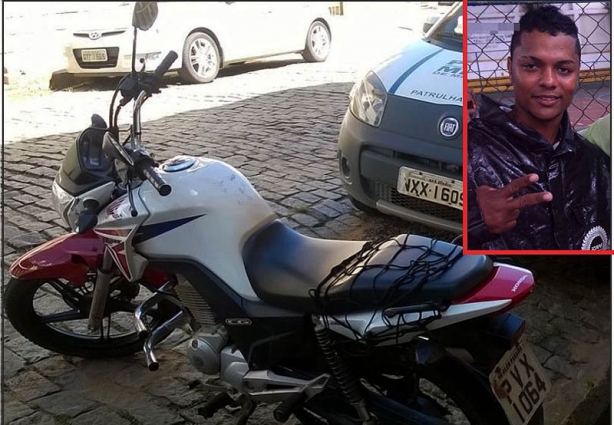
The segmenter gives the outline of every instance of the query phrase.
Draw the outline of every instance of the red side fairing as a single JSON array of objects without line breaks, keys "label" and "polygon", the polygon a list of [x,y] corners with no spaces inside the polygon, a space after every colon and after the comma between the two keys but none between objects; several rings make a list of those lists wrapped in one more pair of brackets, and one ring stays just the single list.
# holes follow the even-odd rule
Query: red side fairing
[{"label": "red side fairing", "polygon": [[454,304],[470,303],[487,301],[511,299],[512,301],[507,308],[511,308],[520,302],[530,294],[534,286],[534,279],[532,273],[528,270],[517,267],[504,264],[498,264],[491,273],[484,283],[468,294],[459,299],[454,301]]},{"label": "red side fairing", "polygon": [[47,242],[23,255],[11,265],[10,272],[13,277],[32,280],[50,278],[56,279],[61,278],[68,280],[74,284],[80,285],[85,284],[88,270],[95,270],[101,265],[104,248],[102,240],[91,230],[83,234],[71,233]]},{"label": "red side fairing", "polygon": [[133,276],[128,261],[127,252],[130,252],[131,241],[130,237],[134,230],[134,228],[129,228],[127,229],[96,229],[95,231],[103,240],[105,244],[109,247],[110,251],[109,251],[114,260],[116,265],[128,280],[132,280]]},{"label": "red side fairing", "polygon": [[170,277],[166,272],[148,267],[144,271],[142,280],[146,283],[151,287],[156,288],[160,288],[169,281]]}]

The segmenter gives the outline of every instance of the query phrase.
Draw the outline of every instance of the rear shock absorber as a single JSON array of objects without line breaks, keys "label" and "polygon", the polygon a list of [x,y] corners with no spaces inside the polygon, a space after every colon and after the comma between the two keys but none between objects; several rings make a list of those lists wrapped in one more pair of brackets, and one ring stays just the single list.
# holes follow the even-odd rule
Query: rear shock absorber
[{"label": "rear shock absorber", "polygon": [[330,338],[328,329],[321,324],[316,324],[315,329],[315,335],[320,347],[343,394],[348,401],[356,410],[361,421],[365,424],[373,424],[374,422],[368,412],[363,394],[360,389],[357,379],[348,368],[339,355]]}]

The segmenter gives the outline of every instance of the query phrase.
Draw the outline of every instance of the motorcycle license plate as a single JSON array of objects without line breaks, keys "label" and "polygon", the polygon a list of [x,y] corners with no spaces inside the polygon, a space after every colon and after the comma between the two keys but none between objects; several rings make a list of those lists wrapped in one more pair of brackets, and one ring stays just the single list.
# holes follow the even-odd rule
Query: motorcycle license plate
[{"label": "motorcycle license plate", "polygon": [[104,62],[108,60],[107,53],[106,49],[94,49],[90,50],[82,50],[81,54],[83,62]]},{"label": "motorcycle license plate", "polygon": [[463,209],[463,190],[462,181],[456,180],[430,173],[406,167],[401,167],[398,174],[397,189],[398,192],[409,196],[449,206],[461,210]]},{"label": "motorcycle license plate", "polygon": [[544,400],[551,388],[551,384],[546,373],[526,342],[523,337],[517,345],[506,353],[493,370],[489,377],[492,389],[504,410],[511,425],[526,425]]}]

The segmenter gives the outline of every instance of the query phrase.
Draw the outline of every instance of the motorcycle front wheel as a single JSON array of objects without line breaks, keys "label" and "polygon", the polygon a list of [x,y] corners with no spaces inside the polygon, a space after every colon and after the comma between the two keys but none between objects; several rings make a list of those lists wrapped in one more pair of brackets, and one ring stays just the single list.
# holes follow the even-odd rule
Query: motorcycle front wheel
[{"label": "motorcycle front wheel", "polygon": [[[29,280],[20,280],[12,277],[4,288],[4,310],[9,321],[18,332],[36,345],[61,354],[87,358],[106,358],[127,356],[142,350],[144,340],[140,340],[132,322],[132,315],[139,303],[148,295],[142,286],[135,283],[130,283],[121,278],[116,278],[112,281],[103,323],[99,330],[93,332],[88,329],[88,317],[94,283],[89,282],[82,286],[75,286],[63,279]],[[151,311],[147,318],[148,324],[153,327],[164,322],[174,314],[172,305],[163,305]]]}]

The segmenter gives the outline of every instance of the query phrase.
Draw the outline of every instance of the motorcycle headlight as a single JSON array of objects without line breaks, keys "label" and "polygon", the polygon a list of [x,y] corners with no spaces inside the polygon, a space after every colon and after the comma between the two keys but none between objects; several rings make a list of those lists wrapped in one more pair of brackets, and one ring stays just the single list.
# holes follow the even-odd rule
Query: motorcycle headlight
[{"label": "motorcycle headlight", "polygon": [[73,203],[75,198],[67,192],[61,188],[54,179],[52,187],[52,202],[54,209],[63,220],[69,227],[73,228],[70,223],[68,219],[68,213],[69,209]]},{"label": "motorcycle headlight", "polygon": [[383,115],[387,99],[387,95],[386,90],[383,84],[374,72],[370,71],[363,80],[355,84],[350,94],[350,110],[355,117],[369,125],[377,127],[380,123]]}]

